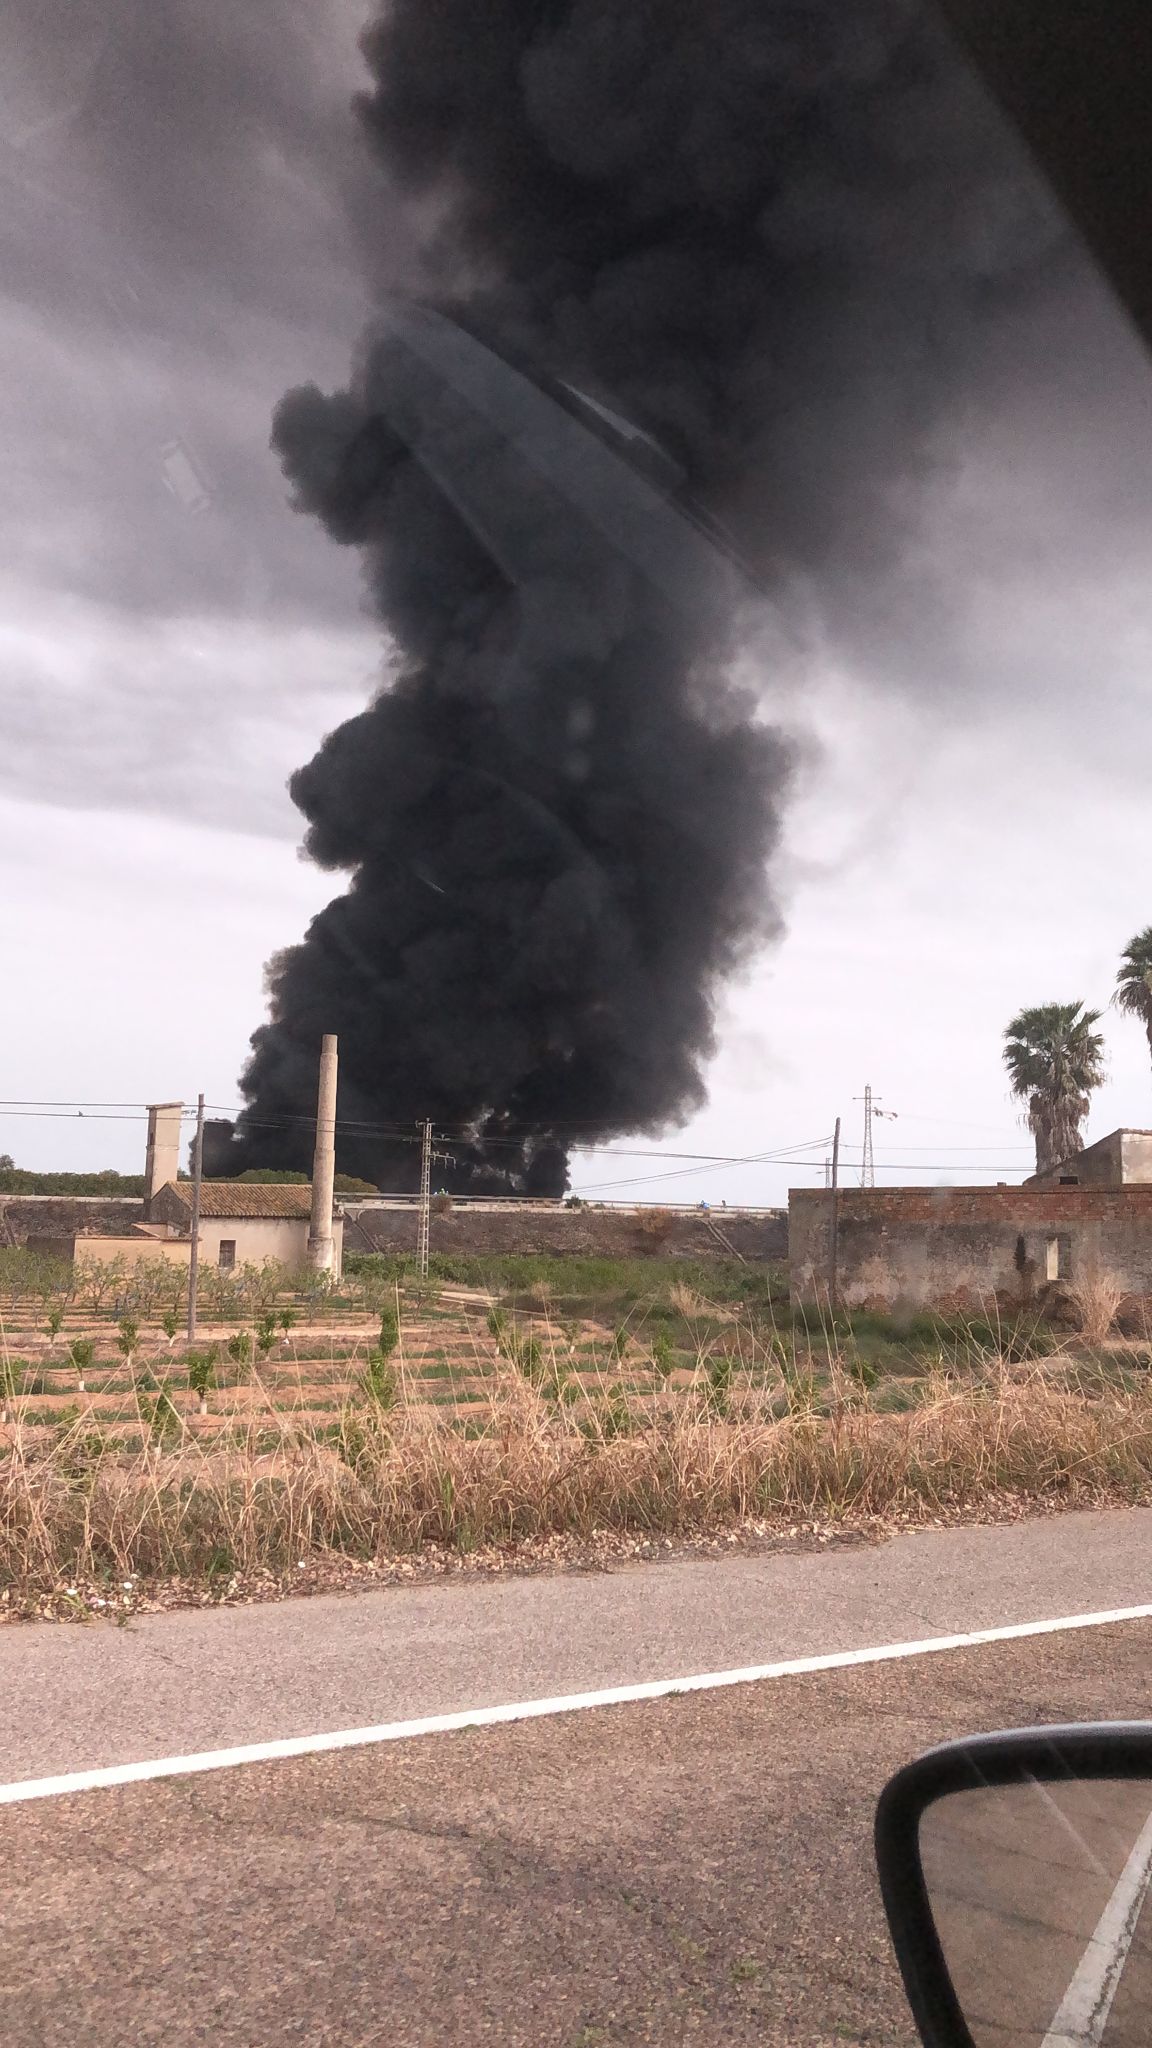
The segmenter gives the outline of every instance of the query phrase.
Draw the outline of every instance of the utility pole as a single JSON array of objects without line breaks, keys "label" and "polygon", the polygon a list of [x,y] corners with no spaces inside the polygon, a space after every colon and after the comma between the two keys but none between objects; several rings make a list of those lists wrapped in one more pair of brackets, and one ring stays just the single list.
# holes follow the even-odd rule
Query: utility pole
[{"label": "utility pole", "polygon": [[428,1277],[429,1256],[431,1199],[432,1127],[431,1122],[426,1120],[423,1125],[418,1244],[418,1262],[419,1276],[422,1280]]},{"label": "utility pole", "polygon": [[839,1282],[839,1163],[841,1121],[839,1115],[835,1121],[831,1173],[830,1261],[829,1297],[831,1309],[834,1313],[838,1302]]},{"label": "utility pole", "polygon": [[203,1092],[198,1095],[196,1128],[193,1146],[192,1173],[191,1241],[189,1268],[187,1335],[189,1343],[195,1341],[197,1325],[197,1302],[199,1259],[199,1239],[203,1154],[203,1139],[205,1098]]}]

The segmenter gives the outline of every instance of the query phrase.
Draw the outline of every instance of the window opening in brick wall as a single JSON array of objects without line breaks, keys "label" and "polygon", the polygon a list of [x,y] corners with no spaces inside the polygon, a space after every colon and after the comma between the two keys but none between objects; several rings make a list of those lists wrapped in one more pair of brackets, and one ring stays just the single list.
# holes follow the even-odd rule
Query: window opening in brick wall
[{"label": "window opening in brick wall", "polygon": [[236,1260],[236,1240],[221,1239],[219,1245],[218,1263],[221,1270],[230,1270],[234,1268]]},{"label": "window opening in brick wall", "polygon": [[1046,1278],[1049,1282],[1069,1280],[1072,1275],[1071,1237],[1062,1233],[1048,1238],[1046,1246]]}]

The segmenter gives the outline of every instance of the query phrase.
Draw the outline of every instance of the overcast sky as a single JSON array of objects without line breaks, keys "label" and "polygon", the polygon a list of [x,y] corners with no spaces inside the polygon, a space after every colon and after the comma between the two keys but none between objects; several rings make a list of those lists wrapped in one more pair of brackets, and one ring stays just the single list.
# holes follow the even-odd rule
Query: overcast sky
[{"label": "overcast sky", "polygon": [[[347,105],[361,78],[355,0],[281,0],[273,22],[251,11],[89,0],[10,0],[0,32],[0,688],[0,961],[6,994],[0,1093],[11,1101],[126,1103],[179,1095],[228,1108],[262,1002],[262,965],[333,893],[333,878],[303,864],[285,778],[378,684],[385,650],[362,604],[356,559],[292,512],[267,436],[274,403],[294,381],[342,382],[367,305],[357,236],[395,237],[395,269],[411,232],[367,163]],[[871,632],[835,641],[820,627],[819,592],[782,599],[796,660],[755,675],[765,713],[807,736],[806,763],[779,876],[788,934],[723,1000],[709,1107],[686,1130],[617,1146],[617,1153],[780,1153],[816,1166],[760,1164],[646,1183],[678,1163],[628,1156],[577,1162],[577,1187],[770,1203],[817,1175],[836,1113],[857,1159],[864,1083],[899,1117],[876,1128],[877,1169],[894,1180],[1013,1179],[1031,1161],[999,1064],[1002,1027],[1020,1004],[1077,997],[1106,1005],[1122,944],[1152,918],[1145,794],[1152,642],[1152,368],[1084,262],[1059,300],[985,345],[978,405],[940,425],[931,482],[918,488],[898,602],[923,614],[900,659]],[[139,1169],[143,1127],[130,1108],[100,1117],[0,1115],[0,1147],[26,1166]],[[1140,1029],[1108,1012],[1109,1081],[1094,1103],[1089,1135],[1152,1122],[1152,1068]]]}]

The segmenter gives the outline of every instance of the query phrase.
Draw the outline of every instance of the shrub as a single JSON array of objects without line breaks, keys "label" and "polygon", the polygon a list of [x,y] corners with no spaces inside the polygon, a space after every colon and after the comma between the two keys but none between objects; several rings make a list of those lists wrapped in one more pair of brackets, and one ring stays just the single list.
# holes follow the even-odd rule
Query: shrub
[{"label": "shrub", "polygon": [[121,1287],[127,1275],[127,1267],[120,1256],[110,1261],[97,1261],[83,1266],[78,1277],[78,1290],[86,1305],[97,1315],[101,1313],[105,1301]]},{"label": "shrub", "polygon": [[652,1338],[651,1349],[652,1366],[661,1381],[666,1383],[675,1367],[675,1351],[669,1334],[663,1330],[658,1330]]},{"label": "shrub", "polygon": [[83,1489],[91,1487],[104,1462],[119,1453],[122,1447],[120,1441],[99,1427],[80,1430],[75,1417],[63,1420],[56,1425],[53,1455],[54,1466],[71,1486]]},{"label": "shrub", "polygon": [[633,1420],[626,1399],[618,1389],[614,1389],[605,1397],[590,1404],[587,1413],[579,1419],[580,1433],[594,1443],[605,1444],[630,1435],[633,1428]]},{"label": "shrub", "polygon": [[297,1170],[267,1168],[265,1169],[247,1169],[236,1177],[238,1183],[252,1185],[308,1185],[310,1176],[305,1172]]},{"label": "shrub", "polygon": [[133,1310],[146,1317],[151,1316],[160,1300],[172,1297],[173,1268],[170,1262],[162,1258],[139,1261],[132,1267],[127,1292],[127,1299]]},{"label": "shrub", "polygon": [[69,1348],[71,1362],[77,1373],[80,1392],[85,1391],[85,1375],[93,1363],[95,1352],[95,1345],[93,1340],[85,1338],[77,1338],[72,1341]]},{"label": "shrub", "polygon": [[289,1269],[284,1262],[269,1258],[259,1264],[246,1263],[240,1271],[238,1286],[246,1303],[263,1313],[270,1309],[287,1284]]},{"label": "shrub", "polygon": [[431,1213],[437,1216],[444,1216],[452,1213],[454,1205],[451,1196],[445,1192],[441,1192],[432,1197],[430,1205]]},{"label": "shrub", "polygon": [[544,1369],[541,1345],[537,1337],[532,1334],[518,1341],[514,1353],[514,1362],[519,1370],[530,1383],[539,1384],[544,1375]]},{"label": "shrub", "polygon": [[139,1325],[132,1317],[124,1316],[119,1323],[117,1346],[121,1353],[130,1364],[139,1343]]},{"label": "shrub", "polygon": [[21,1374],[17,1363],[5,1354],[0,1353],[0,1409],[3,1421],[7,1422],[9,1404],[17,1395],[20,1390]]},{"label": "shrub", "polygon": [[56,1303],[50,1309],[46,1318],[46,1331],[50,1339],[54,1341],[59,1334],[65,1318],[65,1310],[62,1304]]},{"label": "shrub", "polygon": [[722,1418],[728,1414],[734,1365],[731,1355],[726,1353],[716,1353],[706,1363],[707,1402],[713,1413]]},{"label": "shrub", "polygon": [[234,1333],[227,1341],[227,1351],[230,1360],[243,1371],[252,1364],[254,1346],[253,1333],[245,1329]]},{"label": "shrub", "polygon": [[174,1308],[169,1308],[161,1317],[161,1327],[169,1343],[173,1341],[180,1327],[181,1317]]},{"label": "shrub", "polygon": [[124,1175],[111,1170],[94,1173],[40,1172],[15,1168],[0,1168],[0,1193],[15,1195],[142,1197],[145,1192],[144,1176]]},{"label": "shrub", "polygon": [[215,1372],[217,1356],[216,1346],[206,1352],[188,1352],[185,1361],[190,1391],[198,1397],[199,1412],[204,1415],[207,1411],[207,1394],[215,1385]]},{"label": "shrub", "polygon": [[385,1353],[375,1349],[369,1356],[360,1383],[361,1390],[366,1400],[381,1411],[387,1411],[395,1405],[397,1390],[396,1376]]},{"label": "shrub", "polygon": [[655,1249],[673,1234],[676,1226],[676,1216],[665,1210],[652,1208],[640,1212],[635,1220],[636,1231],[641,1240]]},{"label": "shrub", "polygon": [[379,1355],[384,1359],[389,1359],[399,1344],[400,1330],[399,1318],[395,1305],[388,1305],[382,1310],[378,1342]]},{"label": "shrub", "polygon": [[161,1382],[152,1403],[147,1417],[150,1433],[154,1444],[161,1448],[172,1440],[180,1437],[183,1432],[183,1423],[179,1412],[172,1400],[166,1382]]}]

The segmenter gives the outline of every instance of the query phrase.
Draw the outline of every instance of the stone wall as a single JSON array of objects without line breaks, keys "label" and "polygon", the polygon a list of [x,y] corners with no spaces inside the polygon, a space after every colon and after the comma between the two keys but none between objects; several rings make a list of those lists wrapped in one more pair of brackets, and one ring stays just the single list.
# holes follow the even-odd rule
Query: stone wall
[{"label": "stone wall", "polygon": [[[748,1212],[732,1209],[693,1210],[596,1208],[568,1209],[552,1205],[455,1204],[449,1213],[431,1215],[431,1252],[467,1255],[527,1253],[617,1257],[655,1256],[694,1259],[744,1258],[749,1261],[783,1262],[788,1255],[787,1217],[784,1211]],[[376,1205],[345,1202],[345,1255],[368,1251],[413,1253],[416,1249],[418,1221],[416,1205]]]},{"label": "stone wall", "polygon": [[0,1195],[0,1246],[25,1246],[30,1238],[64,1242],[83,1235],[125,1233],[144,1218],[143,1199],[127,1197],[43,1196]]},{"label": "stone wall", "polygon": [[[848,1307],[934,1307],[974,1310],[1036,1297],[1049,1283],[1084,1281],[1106,1273],[1131,1297],[1152,1296],[1152,1186],[1083,1187],[847,1190],[839,1194],[838,1283],[840,1297]],[[795,1298],[808,1301],[826,1299],[831,1279],[832,1199],[828,1190],[791,1190],[789,1204],[790,1277]]]},{"label": "stone wall", "polygon": [[[431,1216],[431,1247],[434,1252],[468,1254],[531,1253],[617,1257],[653,1256],[692,1259],[743,1258],[750,1261],[784,1263],[788,1250],[788,1225],[786,1211],[699,1210],[598,1208],[566,1209],[553,1204],[455,1204],[450,1212]],[[144,1202],[131,1198],[0,1196],[0,1245],[25,1245],[29,1238],[64,1242],[83,1235],[123,1235],[144,1218]],[[419,1217],[414,1203],[370,1204],[352,1200],[339,1203],[345,1215],[344,1251],[415,1252]]]}]

